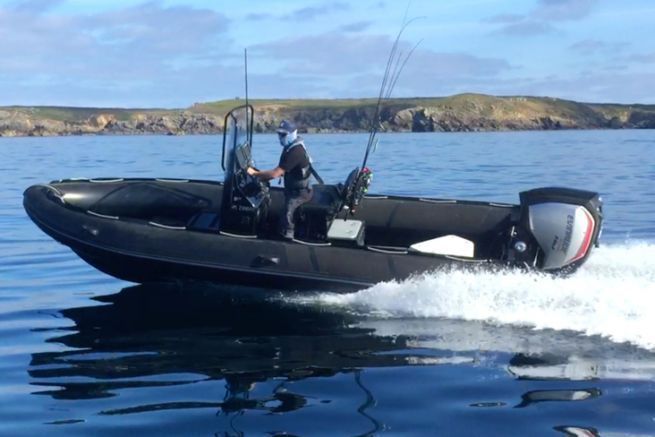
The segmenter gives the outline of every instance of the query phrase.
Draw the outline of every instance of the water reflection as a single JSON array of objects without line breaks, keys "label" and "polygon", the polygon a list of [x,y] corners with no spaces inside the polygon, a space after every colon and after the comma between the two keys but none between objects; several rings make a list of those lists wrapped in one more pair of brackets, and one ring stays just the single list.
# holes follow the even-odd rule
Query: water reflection
[{"label": "water reflection", "polygon": [[[411,366],[490,369],[508,380],[535,381],[519,398],[508,383],[495,399],[461,399],[465,407],[479,412],[529,407],[542,402],[587,402],[603,396],[602,383],[614,379],[652,379],[655,374],[655,354],[634,347],[564,332],[542,331],[451,320],[382,320],[350,314],[344,310],[296,302],[286,297],[270,294],[262,299],[260,290],[229,289],[201,284],[180,286],[158,285],[127,287],[117,294],[95,298],[92,306],[62,310],[62,315],[76,323],[73,328],[61,329],[48,341],[65,345],[66,351],[33,353],[29,370],[36,393],[60,400],[107,400],[132,389],[142,395],[132,399],[100,404],[96,412],[105,417],[167,411],[213,410],[218,416],[238,417],[248,411],[279,416],[331,403],[339,394],[308,395],[293,387],[293,382],[330,378],[341,375],[357,395],[349,394],[350,414],[356,414],[367,425],[357,433],[374,433],[385,428],[375,411],[381,387],[362,375],[369,369]],[[223,390],[199,396],[158,397],[158,389],[169,387],[213,386],[217,382]],[[557,431],[574,433],[575,426],[560,426]],[[452,373],[435,373],[436,379]],[[399,390],[404,382],[397,380]]]},{"label": "water reflection", "polygon": [[567,436],[576,437],[597,437],[600,435],[595,428],[588,428],[572,426],[558,426],[553,428],[558,431]]},{"label": "water reflection", "polygon": [[[224,398],[215,402],[158,402],[101,410],[100,415],[123,415],[158,411],[212,408],[225,415],[256,411],[273,414],[289,413],[314,403],[331,401],[311,399],[287,389],[287,383],[309,378],[331,377],[339,373],[352,375],[352,384],[360,390],[362,402],[355,410],[371,424],[368,433],[380,429],[380,423],[366,411],[375,403],[372,393],[365,387],[360,374],[361,368],[403,365],[407,357],[392,352],[407,348],[405,337],[376,336],[373,329],[357,327],[353,316],[284,303],[275,298],[262,300],[261,295],[249,296],[245,289],[234,290],[201,284],[196,286],[136,286],[124,289],[117,294],[95,298],[99,305],[62,310],[62,315],[74,321],[74,327],[48,341],[64,344],[70,350],[32,354],[29,372],[34,385],[42,388],[34,394],[47,395],[60,400],[100,399],[115,396],[124,389],[148,389],[220,380],[224,383]],[[257,383],[279,381],[269,393],[253,395]]]},{"label": "water reflection", "polygon": [[537,403],[559,401],[583,401],[601,396],[601,391],[595,388],[585,389],[569,390],[565,389],[559,390],[537,390],[527,392],[521,396],[522,402],[515,407],[519,408],[523,408]]},{"label": "water reflection", "polygon": [[[275,299],[266,300],[256,296],[236,295],[229,289],[184,286],[152,285],[126,288],[117,294],[93,299],[105,305],[67,309],[60,312],[76,323],[73,332],[53,338],[47,341],[62,343],[73,350],[33,354],[31,374],[34,378],[83,376],[105,380],[141,377],[139,384],[145,384],[142,377],[161,374],[194,375],[217,379],[232,378],[255,381],[278,377],[290,379],[332,375],[337,372],[369,367],[399,365],[404,357],[383,353],[407,347],[404,337],[376,336],[373,329],[356,326],[354,316],[287,304]],[[101,390],[88,390],[86,397],[111,395],[111,385],[103,385]],[[65,385],[64,390],[52,394],[59,397],[86,395],[80,392],[70,393]],[[190,381],[171,381],[171,385]]]}]

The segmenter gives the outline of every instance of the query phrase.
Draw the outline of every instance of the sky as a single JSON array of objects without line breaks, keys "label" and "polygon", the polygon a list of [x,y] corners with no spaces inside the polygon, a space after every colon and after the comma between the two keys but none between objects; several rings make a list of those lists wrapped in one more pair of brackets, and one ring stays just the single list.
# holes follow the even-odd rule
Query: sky
[{"label": "sky", "polygon": [[407,2],[387,0],[247,0],[0,0],[0,106],[17,105],[153,108],[184,108],[196,103],[244,96],[244,49],[248,50],[249,98],[356,98],[377,96],[391,46],[405,19],[414,19],[402,35],[399,47],[405,54],[418,43],[394,88],[393,97],[435,97],[470,92],[498,95],[522,95],[545,96],[587,102],[638,103],[655,104],[655,0],[412,0]]}]

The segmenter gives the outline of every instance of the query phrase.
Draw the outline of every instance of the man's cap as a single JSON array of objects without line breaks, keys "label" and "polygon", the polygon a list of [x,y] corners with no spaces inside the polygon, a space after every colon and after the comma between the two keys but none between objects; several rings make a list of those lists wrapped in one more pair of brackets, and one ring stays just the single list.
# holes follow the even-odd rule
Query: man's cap
[{"label": "man's cap", "polygon": [[279,125],[278,130],[277,128],[277,133],[283,134],[287,134],[293,132],[297,130],[296,126],[291,122],[287,120],[282,120]]}]

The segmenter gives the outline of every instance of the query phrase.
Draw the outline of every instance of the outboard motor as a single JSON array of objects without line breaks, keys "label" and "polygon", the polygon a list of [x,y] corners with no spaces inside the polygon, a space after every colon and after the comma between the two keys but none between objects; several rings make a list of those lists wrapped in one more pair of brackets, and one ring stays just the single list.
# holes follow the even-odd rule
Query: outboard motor
[{"label": "outboard motor", "polygon": [[558,271],[569,272],[574,270],[585,261],[591,250],[592,244],[598,245],[598,240],[601,230],[603,217],[602,212],[602,201],[598,193],[566,188],[540,188],[520,193],[520,215],[518,224],[513,228],[508,249],[508,260],[521,264],[527,264],[545,271],[557,272]]}]

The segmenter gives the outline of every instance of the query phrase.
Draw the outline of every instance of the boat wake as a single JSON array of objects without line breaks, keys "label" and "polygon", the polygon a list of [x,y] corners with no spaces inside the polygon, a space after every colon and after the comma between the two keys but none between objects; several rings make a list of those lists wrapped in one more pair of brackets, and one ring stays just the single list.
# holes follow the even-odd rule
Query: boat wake
[{"label": "boat wake", "polygon": [[425,318],[442,318],[484,322],[493,324],[529,327],[540,329],[570,330],[589,335],[599,335],[615,342],[628,342],[647,349],[655,349],[655,332],[652,328],[652,322],[655,318],[655,245],[651,242],[630,242],[625,244],[605,246],[597,249],[584,267],[571,277],[556,277],[539,273],[509,272],[470,272],[455,270],[422,275],[402,282],[384,282],[357,293],[344,295],[324,293],[310,299],[315,303],[345,308],[363,316],[390,319]]}]

